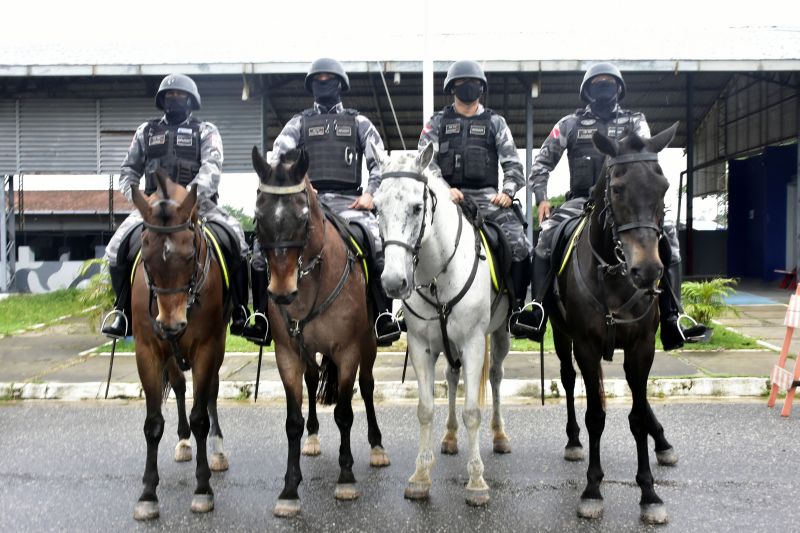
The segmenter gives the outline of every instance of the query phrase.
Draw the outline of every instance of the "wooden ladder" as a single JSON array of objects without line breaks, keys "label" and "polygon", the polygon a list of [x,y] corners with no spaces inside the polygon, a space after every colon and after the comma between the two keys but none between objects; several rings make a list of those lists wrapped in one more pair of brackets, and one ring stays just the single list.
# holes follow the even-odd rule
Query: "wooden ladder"
[{"label": "wooden ladder", "polygon": [[795,394],[800,381],[800,356],[796,359],[793,374],[785,368],[792,338],[795,329],[800,328],[800,285],[798,285],[795,294],[791,296],[784,322],[786,329],[784,340],[778,362],[772,369],[771,378],[772,387],[767,406],[771,408],[775,405],[779,389],[787,391],[781,415],[785,417],[790,415]]}]

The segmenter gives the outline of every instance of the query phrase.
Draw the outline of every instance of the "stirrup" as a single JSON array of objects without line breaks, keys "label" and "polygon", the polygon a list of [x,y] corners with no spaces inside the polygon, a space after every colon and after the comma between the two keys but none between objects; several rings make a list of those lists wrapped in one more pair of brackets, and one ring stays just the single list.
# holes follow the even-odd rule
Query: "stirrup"
[{"label": "stirrup", "polygon": [[[533,299],[532,301],[511,313],[507,325],[507,330],[511,332],[512,325],[523,330],[524,333],[520,333],[520,335],[525,335],[538,334],[541,332],[544,325],[546,315],[542,304]],[[536,306],[541,310],[541,319],[538,326],[535,327],[524,324],[515,319],[529,307],[531,312]]]},{"label": "stirrup", "polygon": [[[116,308],[106,314],[101,324],[101,333],[108,338],[117,340],[124,339],[129,328],[129,325],[127,317],[123,311]],[[107,321],[112,317],[116,317],[117,315],[121,315],[124,321],[125,327],[122,335],[115,335],[103,332],[106,326]]]},{"label": "stirrup", "polygon": [[[266,346],[270,344],[270,341],[268,341],[270,329],[269,321],[265,313],[259,311],[255,311],[247,317],[242,332],[242,337],[260,346]],[[263,337],[259,337],[252,335],[247,335],[248,330],[252,331],[249,325],[252,319],[254,321],[259,318],[262,319],[266,327]]]},{"label": "stirrup", "polygon": [[[677,324],[678,330],[681,336],[685,342],[698,342],[703,340],[704,335],[708,328],[704,325],[699,323],[692,317],[684,313],[678,315]],[[680,322],[684,319],[688,319],[691,323],[690,327],[685,328],[687,331],[696,328],[702,327],[704,331],[699,335],[691,336],[687,336],[684,331],[684,328],[681,327]]]},{"label": "stirrup", "polygon": [[[388,311],[384,311],[377,316],[374,322],[373,327],[377,342],[380,344],[390,344],[399,339],[401,335],[401,327],[393,314]],[[391,319],[390,323],[394,325],[394,329],[391,331],[380,336],[377,329],[378,320],[383,316],[387,316]]]}]

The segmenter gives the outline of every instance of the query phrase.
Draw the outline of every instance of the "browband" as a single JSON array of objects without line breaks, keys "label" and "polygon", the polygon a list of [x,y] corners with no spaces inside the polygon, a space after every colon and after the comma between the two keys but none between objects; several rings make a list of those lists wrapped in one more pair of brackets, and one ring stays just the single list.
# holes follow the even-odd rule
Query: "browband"
[{"label": "browband", "polygon": [[289,186],[282,186],[268,185],[261,183],[259,184],[258,191],[270,194],[283,195],[293,194],[305,191],[305,182],[298,183],[300,184]]},{"label": "browband", "polygon": [[615,157],[609,159],[608,166],[612,166],[614,165],[634,162],[649,161],[658,161],[658,155],[655,153],[635,153],[631,154],[626,154]]},{"label": "browband", "polygon": [[381,179],[394,178],[410,178],[423,183],[427,184],[428,180],[427,177],[420,173],[404,171],[395,171],[391,172],[386,172],[381,174]]}]

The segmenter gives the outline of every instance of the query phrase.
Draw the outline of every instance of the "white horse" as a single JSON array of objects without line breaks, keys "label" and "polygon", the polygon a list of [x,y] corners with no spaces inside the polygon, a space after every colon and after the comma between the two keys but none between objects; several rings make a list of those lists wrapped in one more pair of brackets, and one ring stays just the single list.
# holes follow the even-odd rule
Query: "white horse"
[{"label": "white horse", "polygon": [[493,401],[492,423],[494,452],[510,453],[510,446],[500,411],[499,389],[503,374],[502,363],[509,350],[510,340],[506,329],[507,295],[494,292],[488,266],[479,236],[450,197],[449,187],[439,174],[428,167],[434,154],[432,145],[428,145],[420,155],[400,154],[390,157],[375,145],[371,145],[382,170],[382,182],[374,200],[384,241],[385,265],[381,280],[388,296],[403,300],[408,336],[408,351],[417,377],[419,390],[418,415],[420,426],[420,440],[416,468],[405,490],[405,498],[426,500],[429,496],[434,458],[432,435],[435,362],[442,351],[448,359],[447,375],[449,403],[447,430],[441,445],[442,453],[457,453],[455,399],[461,365],[464,371],[465,395],[463,418],[469,437],[468,483],[466,489],[466,502],[472,505],[485,505],[489,500],[488,486],[483,477],[484,466],[479,453],[478,431],[480,426],[479,391],[485,382],[485,368],[488,364],[485,337],[491,333],[491,362],[490,377]]}]

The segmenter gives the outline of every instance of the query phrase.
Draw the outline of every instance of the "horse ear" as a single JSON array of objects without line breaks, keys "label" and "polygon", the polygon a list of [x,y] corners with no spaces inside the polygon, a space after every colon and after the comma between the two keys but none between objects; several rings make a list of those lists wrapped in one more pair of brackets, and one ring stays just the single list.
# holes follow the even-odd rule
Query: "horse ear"
[{"label": "horse ear", "polygon": [[611,157],[615,157],[618,155],[619,147],[617,141],[609,138],[598,131],[595,131],[592,137],[592,141],[597,150],[602,153]]},{"label": "horse ear", "polygon": [[163,199],[169,199],[170,196],[169,193],[168,185],[171,180],[170,177],[163,168],[159,167],[156,170],[156,175],[157,179],[158,187],[162,192]]},{"label": "horse ear", "polygon": [[309,167],[309,158],[307,153],[304,148],[299,149],[297,154],[297,158],[292,167],[292,171],[294,176],[298,182],[302,181],[305,177]]},{"label": "horse ear", "polygon": [[388,163],[388,156],[384,150],[380,147],[371,139],[370,139],[368,143],[369,148],[372,152],[373,156],[378,163],[382,166],[386,166]]},{"label": "horse ear", "polygon": [[648,147],[651,152],[657,153],[664,149],[673,140],[680,122],[675,122],[673,125],[654,136],[647,141]]},{"label": "horse ear", "polygon": [[139,190],[139,188],[135,186],[131,188],[132,201],[142,216],[145,221],[148,217],[150,212],[150,206],[147,200],[143,194]]},{"label": "horse ear", "polygon": [[258,150],[257,146],[254,145],[252,151],[252,161],[254,169],[259,177],[261,182],[265,183],[269,178],[271,174],[271,167],[266,161],[260,154]]},{"label": "horse ear", "polygon": [[432,160],[434,155],[434,150],[433,143],[428,143],[424,149],[417,155],[416,159],[416,163],[421,172],[428,167]]},{"label": "horse ear", "polygon": [[198,186],[192,186],[190,191],[184,199],[178,209],[177,214],[179,220],[188,220],[190,217],[192,212],[196,205],[198,193]]}]

